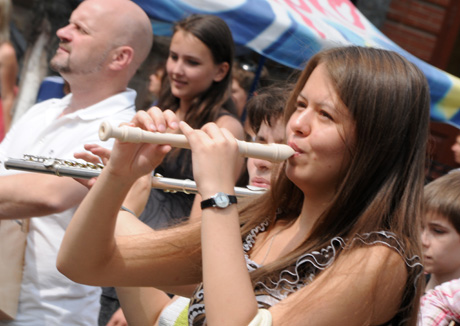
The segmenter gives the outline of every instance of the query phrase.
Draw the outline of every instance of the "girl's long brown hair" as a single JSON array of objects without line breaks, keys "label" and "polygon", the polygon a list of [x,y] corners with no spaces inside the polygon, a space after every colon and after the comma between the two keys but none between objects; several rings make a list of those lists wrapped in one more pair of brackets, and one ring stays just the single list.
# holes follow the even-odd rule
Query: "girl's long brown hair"
[{"label": "girl's long brown hair", "polygon": [[[408,256],[421,255],[420,242],[420,231],[424,178],[424,167],[430,110],[429,89],[425,76],[416,66],[394,52],[384,50],[351,46],[330,49],[314,55],[300,76],[287,104],[285,112],[286,123],[296,106],[296,99],[315,67],[320,64],[324,65],[340,98],[348,109],[355,123],[355,143],[350,148],[351,160],[332,202],[315,224],[311,233],[301,246],[282,259],[258,269],[251,275],[253,282],[264,281],[277,275],[288,266],[294,265],[298,257],[305,253],[327,246],[332,238],[338,236],[351,240],[355,235],[375,231],[391,231],[400,239]],[[274,222],[276,218],[296,219],[301,211],[303,194],[286,176],[282,168],[281,173],[274,182],[270,192],[243,208],[240,214],[243,223],[242,234],[246,234],[269,217]],[[420,294],[416,292],[413,304],[416,314]],[[415,275],[409,276],[408,285],[416,283]]]},{"label": "girl's long brown hair", "polygon": [[[351,159],[330,205],[313,226],[311,233],[299,247],[278,261],[265,265],[251,273],[253,283],[275,279],[282,270],[294,265],[301,255],[328,246],[334,236],[352,240],[355,235],[376,231],[389,231],[395,234],[403,246],[407,257],[421,256],[420,236],[424,177],[424,169],[430,109],[429,89],[425,76],[416,66],[394,52],[379,49],[350,46],[328,49],[312,57],[300,76],[286,106],[285,113],[286,123],[296,107],[297,97],[314,69],[320,64],[324,65],[339,97],[348,109],[355,123],[355,143],[349,148]],[[240,212],[242,238],[246,236],[252,229],[268,219],[274,224],[276,219],[295,220],[300,214],[304,196],[300,189],[286,177],[283,167],[272,183],[271,189],[264,195],[243,205]],[[415,323],[423,279],[414,273],[409,273],[402,304],[407,308],[405,315],[411,317],[410,325]],[[188,255],[200,249],[199,221],[190,234],[188,247],[181,251],[180,255]],[[349,244],[351,248],[362,244],[357,241]]]}]

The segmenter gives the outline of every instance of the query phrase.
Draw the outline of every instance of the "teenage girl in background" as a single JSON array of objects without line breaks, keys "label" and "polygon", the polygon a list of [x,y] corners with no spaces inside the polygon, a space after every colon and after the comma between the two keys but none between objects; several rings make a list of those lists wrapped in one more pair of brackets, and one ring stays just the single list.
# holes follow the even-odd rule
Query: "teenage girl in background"
[{"label": "teenage girl in background", "polygon": [[[184,121],[194,128],[200,128],[208,122],[215,122],[219,127],[228,129],[237,139],[244,139],[243,127],[237,116],[231,100],[231,81],[234,52],[234,45],[231,32],[226,23],[217,16],[207,15],[192,15],[175,24],[166,66],[167,79],[161,84],[167,89],[162,90],[157,106],[161,109],[173,111],[179,119]],[[195,202],[200,202],[200,196],[181,193],[166,193],[161,190],[153,189],[141,219],[154,228],[163,228],[174,224],[191,215],[200,215],[199,205],[194,206],[193,212],[191,211],[194,197],[198,197]],[[193,179],[191,155],[189,150],[174,149],[166,157],[164,162],[154,170],[165,177],[180,179]],[[243,168],[243,158],[233,167],[239,176]],[[167,126],[159,125],[158,131],[165,131]],[[167,130],[172,133],[178,130]]]}]

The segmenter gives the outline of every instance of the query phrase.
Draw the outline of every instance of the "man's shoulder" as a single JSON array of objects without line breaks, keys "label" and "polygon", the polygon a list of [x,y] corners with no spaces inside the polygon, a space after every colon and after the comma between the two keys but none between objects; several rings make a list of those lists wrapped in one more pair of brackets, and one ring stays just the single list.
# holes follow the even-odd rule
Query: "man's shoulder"
[{"label": "man's shoulder", "polygon": [[120,93],[115,94],[93,105],[82,112],[87,118],[96,118],[108,116],[112,116],[117,118],[122,117],[122,119],[126,119],[127,116],[130,120],[134,115],[136,111],[135,107],[136,91],[128,89]]},{"label": "man's shoulder", "polygon": [[23,113],[20,117],[20,119],[26,118],[30,116],[33,116],[37,114],[42,114],[46,111],[50,111],[60,109],[64,109],[65,107],[63,100],[64,99],[55,98],[51,98],[53,99],[48,99],[44,101],[37,103],[33,105]]}]

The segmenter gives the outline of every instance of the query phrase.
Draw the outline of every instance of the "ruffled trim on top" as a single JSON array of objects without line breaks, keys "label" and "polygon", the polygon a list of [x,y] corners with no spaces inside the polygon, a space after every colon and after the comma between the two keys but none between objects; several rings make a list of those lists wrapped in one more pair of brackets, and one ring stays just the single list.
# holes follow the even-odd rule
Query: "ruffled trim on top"
[{"label": "ruffled trim on top", "polygon": [[[331,240],[329,245],[319,250],[304,254],[297,259],[295,265],[281,271],[277,280],[270,280],[264,283],[262,282],[255,283],[255,292],[257,296],[264,297],[263,302],[259,302],[259,306],[266,306],[268,294],[272,303],[278,302],[312,282],[321,271],[331,266],[335,259],[338,249],[344,250],[348,248],[357,241],[369,246],[374,245],[384,245],[396,251],[402,258],[406,265],[409,275],[416,273],[415,281],[411,290],[415,292],[418,279],[422,274],[423,268],[420,257],[416,255],[408,257],[403,245],[397,238],[394,233],[386,231],[376,231],[363,234],[356,235],[348,245],[342,237],[336,237]],[[249,258],[249,252],[254,245],[257,234],[264,231],[268,228],[269,223],[266,221],[252,230],[246,237],[243,247],[245,252],[245,257],[249,272],[261,267]],[[408,311],[411,299],[406,303],[402,303],[400,311]],[[403,323],[398,321],[398,325]]]},{"label": "ruffled trim on top", "polygon": [[253,261],[249,258],[249,251],[251,250],[255,243],[256,238],[259,233],[264,232],[266,231],[269,225],[269,221],[267,220],[266,220],[259,225],[252,229],[248,235],[246,237],[243,243],[243,245],[244,255],[249,272],[251,272],[256,269],[261,267],[261,266]]}]

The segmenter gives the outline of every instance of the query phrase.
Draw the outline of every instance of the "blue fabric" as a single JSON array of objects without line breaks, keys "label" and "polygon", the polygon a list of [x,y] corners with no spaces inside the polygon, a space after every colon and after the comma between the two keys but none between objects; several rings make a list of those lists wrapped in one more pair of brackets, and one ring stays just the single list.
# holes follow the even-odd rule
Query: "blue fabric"
[{"label": "blue fabric", "polygon": [[460,79],[438,69],[415,57],[402,49],[384,35],[361,14],[349,0],[331,0],[327,1],[309,0],[156,0],[133,0],[143,8],[152,20],[154,34],[166,36],[171,35],[171,24],[192,13],[214,14],[224,19],[232,31],[235,42],[288,67],[302,69],[306,61],[315,53],[325,48],[346,45],[357,45],[383,48],[396,51],[417,65],[425,74],[429,82],[431,94],[431,119],[439,121],[448,121],[460,126]]},{"label": "blue fabric", "polygon": [[38,93],[37,97],[36,102],[37,103],[53,98],[61,98],[65,96],[64,89],[64,78],[57,76],[49,76],[44,79],[41,84]]}]

